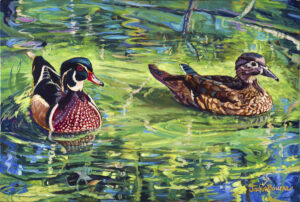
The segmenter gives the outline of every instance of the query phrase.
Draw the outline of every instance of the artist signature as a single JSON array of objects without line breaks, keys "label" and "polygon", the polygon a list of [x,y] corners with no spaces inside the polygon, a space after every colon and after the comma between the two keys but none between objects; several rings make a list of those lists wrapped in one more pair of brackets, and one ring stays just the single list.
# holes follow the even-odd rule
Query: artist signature
[{"label": "artist signature", "polygon": [[248,186],[250,192],[263,192],[280,191],[280,192],[287,191],[291,191],[293,189],[293,185],[292,187],[285,186],[281,186],[265,185],[261,184],[259,185],[252,185]]}]

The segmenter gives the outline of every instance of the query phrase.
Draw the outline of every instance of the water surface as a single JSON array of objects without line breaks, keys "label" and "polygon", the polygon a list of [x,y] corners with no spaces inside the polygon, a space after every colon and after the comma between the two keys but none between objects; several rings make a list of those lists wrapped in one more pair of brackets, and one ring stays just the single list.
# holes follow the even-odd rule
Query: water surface
[{"label": "water surface", "polygon": [[[299,201],[299,97],[299,18],[300,14],[296,3],[283,1],[257,1],[253,10],[240,21],[237,17],[251,1],[215,1],[213,5],[210,1],[198,1],[187,25],[186,35],[182,32],[185,23],[184,19],[190,1],[120,1],[72,0],[68,1],[42,0],[22,0],[16,1],[3,1],[1,27],[1,135],[0,198],[9,201],[93,201],[103,200],[146,201],[186,200],[205,201],[270,201],[275,199],[285,201]],[[91,61],[96,75],[105,83],[105,87],[100,88],[86,81],[84,91],[91,95],[102,113],[104,122],[101,130],[82,138],[86,138],[86,144],[78,146],[64,143],[67,139],[48,140],[48,133],[32,121],[29,108],[32,83],[31,60],[26,55],[27,50],[42,56],[58,70],[63,61],[76,56],[88,57]],[[215,74],[235,76],[234,64],[237,57],[244,52],[258,52],[264,56],[267,64],[278,77],[280,82],[260,77],[259,82],[271,94],[274,104],[271,112],[255,117],[221,116],[182,106],[174,101],[169,90],[150,75],[147,65],[153,63],[170,73],[182,74],[179,64],[186,63],[203,75]],[[277,186],[294,187],[289,191],[254,192],[251,186]]]}]

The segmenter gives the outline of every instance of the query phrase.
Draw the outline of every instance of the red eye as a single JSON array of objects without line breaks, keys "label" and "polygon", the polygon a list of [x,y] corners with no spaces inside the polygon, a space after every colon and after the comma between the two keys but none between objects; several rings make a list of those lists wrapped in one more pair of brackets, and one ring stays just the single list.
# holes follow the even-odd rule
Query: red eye
[{"label": "red eye", "polygon": [[79,71],[83,71],[84,69],[84,67],[83,67],[79,65],[78,67],[77,65],[77,70]]}]

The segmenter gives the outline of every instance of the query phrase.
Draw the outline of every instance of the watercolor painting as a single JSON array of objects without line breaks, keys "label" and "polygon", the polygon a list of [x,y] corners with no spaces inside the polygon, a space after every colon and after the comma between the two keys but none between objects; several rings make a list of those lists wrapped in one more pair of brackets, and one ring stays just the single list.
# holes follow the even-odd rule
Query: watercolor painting
[{"label": "watercolor painting", "polygon": [[300,201],[299,121],[300,1],[295,0],[68,0],[1,0],[1,110],[0,201],[215,201]]}]

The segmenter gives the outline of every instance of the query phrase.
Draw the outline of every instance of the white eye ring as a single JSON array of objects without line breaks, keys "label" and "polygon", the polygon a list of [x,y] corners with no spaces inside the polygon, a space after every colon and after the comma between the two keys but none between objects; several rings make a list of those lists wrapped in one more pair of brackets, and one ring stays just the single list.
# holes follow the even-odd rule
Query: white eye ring
[{"label": "white eye ring", "polygon": [[248,65],[245,65],[249,68],[258,67],[258,63],[257,63],[253,61],[250,62],[246,64]]},{"label": "white eye ring", "polygon": [[258,66],[257,65],[257,63],[255,62],[251,62],[251,66],[254,67]]}]

